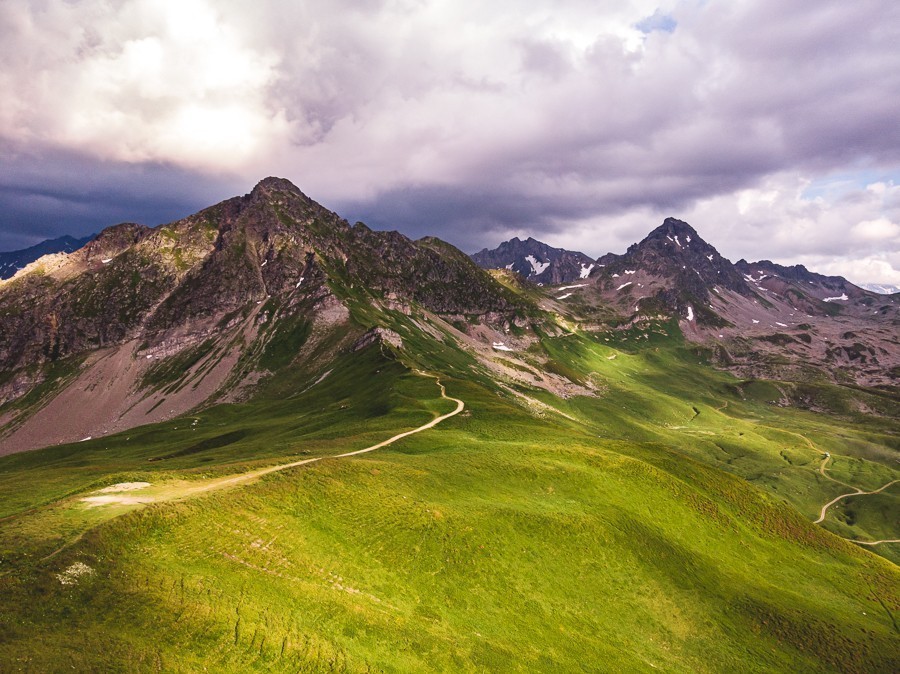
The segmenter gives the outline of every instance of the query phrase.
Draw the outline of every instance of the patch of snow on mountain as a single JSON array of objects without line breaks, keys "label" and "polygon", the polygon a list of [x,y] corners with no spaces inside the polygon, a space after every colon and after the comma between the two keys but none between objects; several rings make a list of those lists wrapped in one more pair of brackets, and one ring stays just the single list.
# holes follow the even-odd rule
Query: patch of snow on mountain
[{"label": "patch of snow on mountain", "polygon": [[514,350],[501,342],[493,342],[492,346],[495,350],[502,351],[512,352]]},{"label": "patch of snow on mountain", "polygon": [[512,270],[514,265],[514,263],[511,263],[507,265],[504,267],[508,270]]},{"label": "patch of snow on mountain", "polygon": [[707,259],[710,261],[712,261],[714,256],[712,255],[714,254],[711,254],[707,256]]},{"label": "patch of snow on mountain", "polygon": [[760,321],[756,319],[752,319],[752,322],[755,324],[759,324],[760,322]]},{"label": "patch of snow on mountain", "polygon": [[694,319],[694,314],[692,306],[689,305],[687,308],[687,320],[689,321],[693,321]]},{"label": "patch of snow on mountain", "polygon": [[567,298],[571,296],[573,294],[571,293],[567,293],[565,294],[560,296],[555,299],[560,300],[562,300]]},{"label": "patch of snow on mountain", "polygon": [[563,291],[565,290],[578,288],[585,287],[590,284],[578,284],[574,285],[564,286],[557,289],[559,291]]},{"label": "patch of snow on mountain", "polygon": [[611,276],[614,278],[618,278],[619,276],[619,274],[617,273],[615,273]]},{"label": "patch of snow on mountain", "polygon": [[526,260],[531,264],[533,271],[533,275],[539,275],[545,271],[549,267],[550,263],[539,262],[533,255],[527,255]]},{"label": "patch of snow on mountain", "polygon": [[689,244],[691,242],[691,238],[690,235],[688,235],[686,236],[686,240]]},{"label": "patch of snow on mountain", "polygon": [[594,264],[586,265],[582,263],[579,275],[579,278],[584,279],[588,278],[591,271],[594,267]]},{"label": "patch of snow on mountain", "polygon": [[616,289],[619,290],[620,290],[632,284],[633,283],[629,281],[621,285]]},{"label": "patch of snow on mountain", "polygon": [[842,295],[838,297],[834,297],[824,298],[823,300],[824,302],[841,301],[845,301],[849,299],[846,293],[842,293]]},{"label": "patch of snow on mountain", "polygon": [[789,327],[785,324],[780,322],[776,322],[776,325],[783,327]]},{"label": "patch of snow on mountain", "polygon": [[101,260],[102,264],[109,264],[112,260],[112,258],[107,258],[109,259],[105,259]]},{"label": "patch of snow on mountain", "polygon": [[680,247],[681,247],[680,240],[679,242],[679,237],[676,235],[674,238],[676,244]]},{"label": "patch of snow on mountain", "polygon": [[636,272],[636,270],[625,270],[624,274],[635,274]]}]

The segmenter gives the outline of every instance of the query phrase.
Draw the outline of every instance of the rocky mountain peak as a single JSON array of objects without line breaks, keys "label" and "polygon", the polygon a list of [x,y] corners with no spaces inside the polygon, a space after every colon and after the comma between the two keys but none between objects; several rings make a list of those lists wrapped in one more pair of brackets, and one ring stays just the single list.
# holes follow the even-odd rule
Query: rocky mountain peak
[{"label": "rocky mountain peak", "polygon": [[585,278],[595,266],[593,260],[583,253],[554,247],[530,237],[523,241],[516,237],[502,243],[493,250],[485,249],[473,255],[472,259],[482,268],[507,269],[517,272],[533,283],[545,285],[555,285]]},{"label": "rocky mountain peak", "polygon": [[121,223],[105,229],[92,240],[84,246],[82,250],[85,258],[89,260],[98,257],[106,258],[114,256],[139,242],[153,230],[147,226],[135,223]]},{"label": "rocky mountain peak", "polygon": [[[670,217],[641,241],[630,246],[624,255],[601,258],[597,264],[605,264],[601,273],[604,284],[619,291],[631,290],[650,306],[659,307],[684,315],[690,305],[694,314],[698,314],[698,320],[715,320],[712,315],[706,316],[700,312],[700,307],[708,307],[712,294],[727,289],[746,296],[753,294],[743,277],[728,260],[721,256],[715,248],[700,237],[697,231],[686,222]],[[630,306],[637,304],[629,294],[627,298]]]},{"label": "rocky mountain peak", "polygon": [[677,236],[686,240],[690,237],[699,241],[701,240],[697,232],[691,225],[686,222],[673,217],[667,217],[661,225],[652,231],[646,238],[649,239],[659,239]]},{"label": "rocky mountain peak", "polygon": [[300,189],[287,179],[270,176],[258,182],[251,192],[249,196],[257,199],[271,197],[280,193],[289,193],[301,197],[306,200],[310,200]]}]

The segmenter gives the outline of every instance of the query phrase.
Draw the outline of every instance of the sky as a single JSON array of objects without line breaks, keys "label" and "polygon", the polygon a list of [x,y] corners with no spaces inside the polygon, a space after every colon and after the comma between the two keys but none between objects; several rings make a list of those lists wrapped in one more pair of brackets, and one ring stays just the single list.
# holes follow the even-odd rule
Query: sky
[{"label": "sky", "polygon": [[63,233],[84,235],[125,220],[154,225],[178,219],[226,198],[248,192],[266,175],[286,177],[314,199],[350,220],[415,236],[437,235],[470,253],[524,235],[596,256],[623,251],[671,215],[687,221],[726,257],[797,264],[859,282],[900,283],[900,4],[890,0],[643,0],[604,2],[581,0],[254,0],[3,0],[0,4],[0,243],[0,250],[20,248]]}]

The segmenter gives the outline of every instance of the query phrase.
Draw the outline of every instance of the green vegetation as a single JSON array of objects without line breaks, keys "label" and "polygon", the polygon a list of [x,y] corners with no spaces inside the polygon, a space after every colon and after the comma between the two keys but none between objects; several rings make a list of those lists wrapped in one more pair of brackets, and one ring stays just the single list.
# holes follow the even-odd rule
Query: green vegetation
[{"label": "green vegetation", "polygon": [[[142,337],[149,344],[199,316],[218,326],[208,339],[148,367],[142,386],[165,395],[196,383],[230,353],[237,362],[224,387],[231,395],[181,417],[107,436],[0,458],[0,669],[16,671],[555,672],[895,672],[900,670],[900,545],[854,545],[897,538],[900,518],[900,400],[895,393],[827,383],[739,380],[710,366],[724,355],[686,342],[675,319],[627,319],[578,299],[555,310],[593,312],[590,322],[537,310],[538,291],[510,273],[485,274],[459,252],[432,238],[417,242],[347,224],[271,183],[285,205],[274,207],[274,222],[293,234],[273,244],[255,234],[266,204],[249,199],[241,216],[255,226],[225,230],[215,255],[203,258],[204,244],[172,253],[165,266],[128,252],[77,281],[78,317],[106,319],[121,331],[159,301]],[[62,357],[47,366],[46,384],[0,413],[39,407],[44,396],[78,372],[79,361]],[[210,210],[189,228],[201,243],[215,234]],[[442,422],[369,453],[350,456],[438,419]],[[832,357],[872,358],[859,343]],[[765,339],[801,346],[804,335],[777,334]],[[517,346],[501,353],[489,350],[494,334]],[[463,343],[457,329],[481,341],[480,351]],[[695,303],[699,321],[717,319]],[[175,242],[174,225],[159,237]]]},{"label": "green vegetation", "polygon": [[[896,668],[897,566],[810,523],[825,501],[848,490],[817,473],[824,450],[836,456],[828,476],[868,489],[896,476],[897,426],[888,416],[857,427],[835,392],[819,395],[842,409],[839,417],[772,405],[788,395],[811,395],[776,383],[743,382],[711,370],[675,336],[654,333],[660,344],[628,352],[607,345],[601,336],[543,337],[542,348],[563,373],[601,379],[609,389],[602,397],[559,399],[541,390],[528,393],[569,416],[536,418],[500,396],[466,353],[413,327],[413,317],[388,312],[381,317],[405,340],[399,359],[381,345],[340,356],[323,372],[300,366],[283,367],[295,331],[274,332],[265,354],[282,366],[253,400],[107,438],[20,454],[0,459],[0,659],[28,671],[75,669],[263,671],[646,671],[891,671]],[[451,395],[466,401],[466,412],[376,453],[297,467],[229,488],[223,479],[255,467],[360,449],[450,410],[432,381],[409,370],[424,367],[441,375]],[[897,512],[896,491],[880,497],[862,497],[831,513],[825,525],[842,536],[887,535]],[[109,484],[146,480],[155,503],[87,507],[80,499]]]}]

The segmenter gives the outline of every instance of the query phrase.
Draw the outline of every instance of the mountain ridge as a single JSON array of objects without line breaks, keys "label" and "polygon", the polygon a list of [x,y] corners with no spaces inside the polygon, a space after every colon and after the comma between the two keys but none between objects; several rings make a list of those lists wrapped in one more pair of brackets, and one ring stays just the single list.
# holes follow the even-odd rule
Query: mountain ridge
[{"label": "mountain ridge", "polygon": [[[896,353],[896,306],[883,296],[836,299],[828,280],[794,279],[778,269],[750,268],[729,288],[714,250],[676,221],[567,286],[537,286],[509,268],[486,272],[453,246],[431,236],[416,240],[347,222],[280,179],[266,179],[248,193],[162,227],[120,224],[74,254],[46,256],[0,287],[0,456],[0,635],[0,659],[37,670],[293,671],[584,671],[585,667],[632,671],[897,671],[896,626],[887,608],[898,604],[896,456],[900,440],[900,389],[889,378]],[[698,320],[703,307],[722,324]]]},{"label": "mountain ridge", "polygon": [[48,239],[24,249],[0,252],[0,280],[8,279],[24,268],[44,255],[74,252],[92,240],[97,235],[90,235],[86,237],[78,238],[68,235],[64,235],[53,239]]}]

